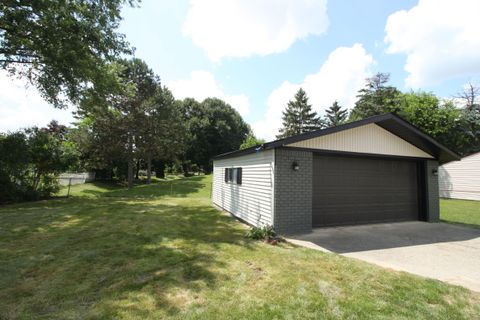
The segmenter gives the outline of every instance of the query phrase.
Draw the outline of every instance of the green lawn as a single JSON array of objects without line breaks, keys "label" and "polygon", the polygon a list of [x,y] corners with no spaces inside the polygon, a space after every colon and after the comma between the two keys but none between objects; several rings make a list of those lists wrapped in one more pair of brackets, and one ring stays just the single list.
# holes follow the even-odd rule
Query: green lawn
[{"label": "green lawn", "polygon": [[480,201],[459,200],[455,199],[440,199],[440,217],[442,221],[446,222],[466,225],[471,227],[480,228]]},{"label": "green lawn", "polygon": [[194,177],[188,179],[138,186],[131,191],[102,184],[76,186],[72,188],[73,198],[12,205],[0,209],[0,319],[339,319],[472,319],[480,317],[480,294],[447,284],[381,268],[349,258],[286,245],[274,246],[244,239],[245,226],[210,207],[210,177]]}]

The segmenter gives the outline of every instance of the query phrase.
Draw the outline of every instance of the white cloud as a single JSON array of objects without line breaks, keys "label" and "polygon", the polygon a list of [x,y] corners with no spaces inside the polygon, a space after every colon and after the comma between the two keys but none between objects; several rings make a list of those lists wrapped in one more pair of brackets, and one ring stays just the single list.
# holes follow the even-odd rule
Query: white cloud
[{"label": "white cloud", "polygon": [[350,47],[340,47],[331,52],[329,56],[320,69],[318,73],[307,75],[304,79],[302,83],[297,84],[286,81],[271,93],[267,101],[268,109],[264,119],[253,124],[253,128],[257,136],[270,140],[274,138],[281,126],[281,120],[282,112],[285,108],[289,100],[293,98],[297,90],[301,87],[305,90],[309,98],[309,102],[314,110],[323,115],[325,110],[337,99],[342,106],[349,108],[353,107],[358,90],[365,86],[365,79],[370,73],[370,69],[374,62],[373,57],[365,51],[362,45],[357,43]]},{"label": "white cloud", "polygon": [[58,121],[62,124],[70,124],[74,119],[70,110],[62,110],[56,109],[44,100],[36,89],[30,86],[27,89],[24,81],[14,78],[8,76],[6,72],[0,71],[0,88],[2,88],[0,96],[0,132],[13,131],[32,126],[44,126],[54,119]]},{"label": "white cloud", "polygon": [[183,35],[190,36],[195,44],[204,49],[211,60],[216,61],[224,57],[246,57],[256,54],[263,56],[274,53],[278,53],[286,50],[298,39],[305,38],[309,35],[321,35],[326,31],[329,23],[326,10],[327,0],[224,0],[220,1],[212,0],[191,0],[189,10],[183,26]]},{"label": "white cloud", "polygon": [[226,94],[217,82],[212,74],[206,71],[192,71],[189,79],[172,81],[166,83],[167,86],[172,92],[177,99],[192,98],[201,101],[209,97],[215,97],[223,100],[230,104],[234,108],[243,116],[249,115],[250,109],[250,105],[249,98],[244,94],[230,95]]},{"label": "white cloud", "polygon": [[394,13],[388,17],[385,29],[386,33],[385,42],[389,45],[387,53],[407,53],[407,61],[404,69],[410,74],[406,79],[406,86],[416,88],[437,83],[443,80],[458,76],[480,73],[480,21],[478,17],[480,10],[480,0],[458,0],[454,1],[440,0],[420,0],[418,4],[408,11],[402,10]]}]

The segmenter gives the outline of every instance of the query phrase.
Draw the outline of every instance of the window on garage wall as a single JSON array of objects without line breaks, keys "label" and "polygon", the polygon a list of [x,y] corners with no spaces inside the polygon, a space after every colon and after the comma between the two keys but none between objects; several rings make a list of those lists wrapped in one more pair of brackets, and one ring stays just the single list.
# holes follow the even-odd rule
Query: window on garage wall
[{"label": "window on garage wall", "polygon": [[242,183],[242,168],[225,168],[225,173],[224,175],[226,184],[227,183],[229,183],[241,185]]}]

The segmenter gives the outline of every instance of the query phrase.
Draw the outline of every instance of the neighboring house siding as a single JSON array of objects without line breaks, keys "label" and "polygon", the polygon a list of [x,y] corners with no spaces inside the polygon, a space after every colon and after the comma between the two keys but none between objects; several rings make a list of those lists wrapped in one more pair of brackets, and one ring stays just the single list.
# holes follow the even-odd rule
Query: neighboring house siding
[{"label": "neighboring house siding", "polygon": [[462,161],[451,162],[440,167],[439,170],[440,196],[444,198],[451,198],[473,200],[480,200],[480,152],[466,157],[461,160]]},{"label": "neighboring house siding", "polygon": [[[282,234],[304,233],[312,231],[312,188],[313,166],[313,156],[312,152],[300,151],[293,150],[277,149],[275,152],[275,206],[274,227],[276,231]],[[299,165],[299,170],[295,172],[292,168],[292,164],[295,160]]]},{"label": "neighboring house siding", "polygon": [[[268,150],[252,154],[226,159],[214,160],[212,199],[214,204],[252,225],[256,226],[273,225],[273,192],[274,184],[273,180],[274,162],[274,150]],[[235,168],[242,167],[242,184],[240,185],[225,182],[224,176],[225,172],[225,168]]]},{"label": "neighboring house siding", "polygon": [[389,155],[413,157],[426,158],[434,158],[427,153],[386,130],[375,124],[370,124],[363,126],[306,140],[293,143],[287,146],[314,149],[318,149],[351,152]]}]

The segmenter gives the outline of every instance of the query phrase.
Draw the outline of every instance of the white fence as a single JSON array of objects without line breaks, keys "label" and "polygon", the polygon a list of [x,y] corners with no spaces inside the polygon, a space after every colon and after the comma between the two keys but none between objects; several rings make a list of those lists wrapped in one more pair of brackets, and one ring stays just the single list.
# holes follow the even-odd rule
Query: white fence
[{"label": "white fence", "polygon": [[65,185],[63,186],[70,185],[82,184],[84,183],[94,181],[95,177],[95,172],[85,172],[83,173],[64,173],[59,175],[59,181],[60,185]]}]

